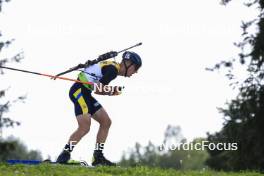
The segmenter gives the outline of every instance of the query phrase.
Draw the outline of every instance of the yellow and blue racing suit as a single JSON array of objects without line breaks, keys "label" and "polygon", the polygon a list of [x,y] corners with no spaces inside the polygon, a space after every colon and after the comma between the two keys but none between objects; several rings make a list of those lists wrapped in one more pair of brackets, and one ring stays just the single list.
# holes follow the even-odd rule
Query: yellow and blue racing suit
[{"label": "yellow and blue racing suit", "polygon": [[[102,106],[92,95],[93,86],[91,85],[84,84],[80,83],[74,83],[70,89],[69,94],[70,98],[74,105],[75,113],[76,116],[83,114],[88,114],[92,115],[102,107]],[[109,84],[112,80],[116,78],[120,69],[120,65],[117,63],[113,61],[103,61],[88,67],[81,71],[78,76],[78,80],[85,82],[99,83],[97,82],[99,82],[105,85]]]}]

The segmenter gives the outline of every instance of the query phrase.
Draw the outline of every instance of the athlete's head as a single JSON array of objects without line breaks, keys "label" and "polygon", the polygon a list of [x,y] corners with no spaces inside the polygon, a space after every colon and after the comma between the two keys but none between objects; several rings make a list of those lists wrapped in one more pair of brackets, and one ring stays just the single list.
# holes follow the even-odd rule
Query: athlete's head
[{"label": "athlete's head", "polygon": [[122,57],[123,58],[121,64],[121,73],[122,71],[121,75],[128,77],[129,77],[135,73],[136,73],[138,69],[142,66],[142,61],[140,57],[137,53],[128,51],[124,52],[124,53]]}]

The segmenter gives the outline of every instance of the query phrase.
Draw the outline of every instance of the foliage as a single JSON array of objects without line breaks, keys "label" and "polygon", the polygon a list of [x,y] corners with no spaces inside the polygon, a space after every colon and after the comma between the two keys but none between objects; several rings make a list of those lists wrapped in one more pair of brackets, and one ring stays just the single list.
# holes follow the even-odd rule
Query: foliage
[{"label": "foliage", "polygon": [[[11,138],[5,139],[2,138],[2,132],[3,128],[13,127],[19,125],[20,125],[20,123],[5,115],[9,110],[13,103],[15,103],[18,101],[23,102],[25,98],[25,96],[19,96],[17,99],[13,100],[7,100],[5,99],[6,91],[8,91],[8,88],[7,88],[3,90],[0,90],[0,100],[1,98],[0,105],[0,161],[4,161],[8,159],[41,159],[41,155],[39,151],[35,151],[35,150],[28,151],[26,147],[23,143],[16,139]],[[4,49],[8,48],[14,41],[14,39],[8,39],[10,40],[3,39],[3,37],[1,31],[0,32],[0,66],[4,66],[6,64],[10,62],[20,62],[23,58],[23,53],[18,53],[10,57],[3,57],[3,55]],[[8,2],[10,1],[8,0],[0,0],[0,11],[1,13],[3,3]],[[4,74],[3,70],[0,70],[0,74]]]},{"label": "foliage", "polygon": [[9,159],[21,159],[25,160],[27,159],[38,160],[42,160],[41,154],[39,151],[33,150],[28,151],[27,147],[20,141],[19,140],[12,137],[8,137],[10,138],[0,140],[0,152],[1,150],[0,157],[0,161],[5,161]]},{"label": "foliage", "polygon": [[[9,110],[12,104],[18,101],[23,101],[25,98],[25,96],[21,96],[14,100],[13,101],[9,100],[4,101],[3,98],[5,97],[6,91],[9,89],[3,89],[5,90],[0,90],[0,97],[2,100],[0,103],[0,139],[2,136],[2,129],[5,127],[13,127],[17,125],[20,125],[20,122],[19,122],[12,120],[12,118],[4,116]],[[1,56],[0,54],[0,66],[4,66],[6,63],[11,62],[20,62],[23,58],[23,53],[22,52],[15,54],[15,55],[8,58],[3,58],[2,54]],[[14,40],[15,39],[4,40],[2,34],[0,30],[0,53],[2,53],[4,49],[10,46]],[[5,2],[9,2],[9,0],[0,0],[0,11],[1,13],[3,3]],[[4,74],[3,70],[0,69],[0,74]]]},{"label": "foliage", "polygon": [[0,0],[0,13],[2,10],[2,6],[4,2],[9,2],[11,0]]},{"label": "foliage", "polygon": [[[125,153],[121,160],[120,164],[124,166],[144,166],[166,168],[171,168],[185,170],[201,170],[207,168],[205,164],[205,160],[207,159],[208,155],[206,151],[201,151],[189,149],[186,150],[185,148],[181,147],[183,143],[184,144],[191,145],[191,143],[187,143],[181,132],[181,128],[178,126],[173,126],[169,125],[166,130],[164,134],[164,138],[162,146],[156,146],[150,141],[145,147],[138,143],[136,143],[134,148],[128,153],[128,157]],[[192,142],[193,146],[195,143],[199,143],[204,139],[197,139]]]},{"label": "foliage", "polygon": [[[207,162],[210,167],[221,170],[234,170],[255,169],[259,170],[263,169],[264,163],[264,140],[262,135],[264,122],[263,118],[264,116],[264,88],[263,84],[264,72],[263,66],[264,60],[264,21],[263,16],[264,0],[245,1],[243,3],[250,8],[256,8],[259,12],[258,17],[247,22],[242,22],[241,29],[242,27],[242,41],[234,44],[241,50],[237,58],[230,61],[223,61],[210,70],[212,71],[220,69],[227,68],[229,72],[225,75],[230,79],[232,85],[239,90],[237,97],[233,100],[229,102],[225,108],[219,108],[220,113],[224,114],[224,122],[222,130],[214,134],[208,134],[208,141],[216,143],[223,142],[228,143],[232,143],[234,142],[238,144],[238,150],[234,151],[221,151],[217,150],[209,151],[210,157]],[[238,66],[246,68],[247,76],[243,81],[237,81],[240,76],[234,72],[236,68],[235,64],[238,59]],[[258,28],[256,33],[249,32],[252,27]],[[224,6],[232,0],[222,0]]]}]

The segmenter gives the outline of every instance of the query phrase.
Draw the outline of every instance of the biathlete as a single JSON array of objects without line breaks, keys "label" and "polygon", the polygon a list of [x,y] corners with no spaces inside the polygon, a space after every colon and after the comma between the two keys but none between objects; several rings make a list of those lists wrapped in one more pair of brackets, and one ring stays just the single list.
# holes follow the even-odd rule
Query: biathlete
[{"label": "biathlete", "polygon": [[93,158],[92,165],[95,166],[101,165],[114,166],[117,164],[112,162],[105,158],[103,153],[104,145],[106,141],[111,124],[111,120],[109,116],[105,110],[99,102],[93,97],[92,92],[99,95],[108,95],[113,96],[121,94],[121,87],[117,86],[108,86],[108,84],[118,76],[130,77],[138,71],[142,64],[142,60],[138,54],[134,52],[126,51],[122,56],[122,61],[119,63],[112,61],[102,61],[96,64],[90,66],[84,69],[78,76],[78,80],[85,82],[91,82],[95,84],[91,85],[79,83],[74,83],[70,89],[69,94],[70,98],[74,105],[75,113],[78,124],[78,128],[73,132],[63,150],[58,157],[56,161],[61,164],[66,163],[70,160],[71,154],[75,145],[89,132],[92,118],[100,124],[99,129],[97,135],[95,149],[93,154]]}]

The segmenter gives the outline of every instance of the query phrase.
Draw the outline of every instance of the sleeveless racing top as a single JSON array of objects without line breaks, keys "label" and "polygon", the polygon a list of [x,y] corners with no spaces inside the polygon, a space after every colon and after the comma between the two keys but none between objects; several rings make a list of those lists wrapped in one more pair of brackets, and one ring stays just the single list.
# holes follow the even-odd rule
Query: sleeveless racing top
[{"label": "sleeveless racing top", "polygon": [[[117,75],[120,69],[120,65],[114,61],[102,61],[98,63],[90,66],[84,69],[84,70],[79,73],[78,78],[80,81],[87,82],[91,82],[96,83],[100,82],[105,85],[109,84],[109,82],[116,78]],[[83,85],[90,90],[93,90],[93,86],[92,85],[84,84]]]}]

